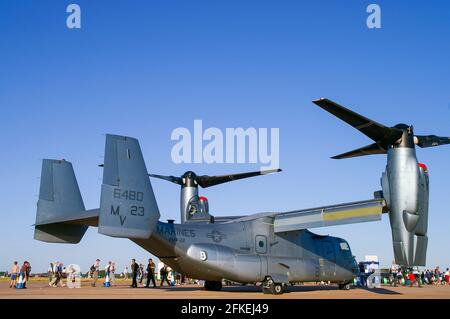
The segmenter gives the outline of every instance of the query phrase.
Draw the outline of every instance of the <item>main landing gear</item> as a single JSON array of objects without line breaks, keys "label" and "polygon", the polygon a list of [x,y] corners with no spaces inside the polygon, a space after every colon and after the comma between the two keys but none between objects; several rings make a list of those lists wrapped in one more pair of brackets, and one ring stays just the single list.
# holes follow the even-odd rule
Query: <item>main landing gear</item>
[{"label": "main landing gear", "polygon": [[218,281],[205,281],[205,282],[204,286],[205,290],[210,291],[220,291],[222,288],[222,282]]},{"label": "main landing gear", "polygon": [[340,290],[348,290],[346,291],[350,290],[351,286],[351,284],[349,283],[345,283],[347,284],[339,284],[338,286]]},{"label": "main landing gear", "polygon": [[283,294],[283,285],[280,283],[275,283],[271,277],[267,277],[262,284],[262,290],[264,294],[268,294],[279,295]]}]

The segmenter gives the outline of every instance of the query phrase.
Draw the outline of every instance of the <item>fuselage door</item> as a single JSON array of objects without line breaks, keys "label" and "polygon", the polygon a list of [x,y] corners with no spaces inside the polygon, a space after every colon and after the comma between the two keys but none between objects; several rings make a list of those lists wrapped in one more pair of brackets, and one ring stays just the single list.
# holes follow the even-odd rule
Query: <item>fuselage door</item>
[{"label": "fuselage door", "polygon": [[256,235],[255,238],[255,249],[257,254],[266,254],[268,249],[267,246],[267,237],[264,235]]}]

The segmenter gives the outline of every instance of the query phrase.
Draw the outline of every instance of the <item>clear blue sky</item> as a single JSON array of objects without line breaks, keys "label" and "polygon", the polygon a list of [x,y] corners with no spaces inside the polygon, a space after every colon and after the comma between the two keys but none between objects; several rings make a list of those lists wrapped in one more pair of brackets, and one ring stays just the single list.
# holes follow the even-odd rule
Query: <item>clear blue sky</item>
[{"label": "clear blue sky", "polygon": [[[378,156],[339,161],[330,160],[330,156],[370,143],[367,138],[312,104],[311,99],[329,97],[386,125],[402,122],[414,124],[417,134],[450,135],[450,3],[436,0],[430,6],[424,1],[376,1],[382,8],[382,29],[372,31],[366,27],[368,1],[47,1],[0,0],[0,106],[1,110],[0,193],[0,270],[9,269],[12,260],[31,260],[34,271],[44,271],[48,262],[54,260],[80,264],[85,272],[96,258],[117,260],[121,269],[134,257],[143,262],[149,254],[127,240],[107,238],[91,228],[79,245],[56,245],[33,241],[33,230],[42,158],[65,158],[73,162],[87,209],[99,207],[102,170],[96,166],[102,162],[105,133],[123,134],[139,138],[149,171],[159,174],[180,174],[191,168],[201,174],[221,174],[259,168],[259,164],[176,165],[171,160],[171,131],[177,127],[192,128],[194,119],[202,119],[206,127],[280,127],[280,165],[285,172],[270,176],[236,182],[202,191],[210,200],[212,214],[224,215],[296,209],[368,199],[380,188],[379,181],[386,157]],[[430,166],[431,184],[428,266],[450,266],[449,242],[450,146],[418,151],[419,159]],[[347,238],[358,260],[367,254],[380,256],[383,265],[389,265],[393,257],[388,217],[381,222],[334,227],[315,231]],[[152,181],[163,218],[179,219],[179,191],[176,186],[160,181]],[[80,4],[82,12],[82,30],[66,29],[66,6],[73,2]]]}]

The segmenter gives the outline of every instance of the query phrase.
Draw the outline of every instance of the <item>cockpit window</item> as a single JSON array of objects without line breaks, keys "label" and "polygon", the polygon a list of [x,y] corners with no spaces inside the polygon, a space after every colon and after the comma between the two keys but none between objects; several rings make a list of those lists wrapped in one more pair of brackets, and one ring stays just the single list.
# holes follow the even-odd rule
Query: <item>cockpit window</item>
[{"label": "cockpit window", "polygon": [[346,251],[350,250],[348,243],[344,242],[341,242],[340,245],[340,249],[342,250],[346,250]]}]

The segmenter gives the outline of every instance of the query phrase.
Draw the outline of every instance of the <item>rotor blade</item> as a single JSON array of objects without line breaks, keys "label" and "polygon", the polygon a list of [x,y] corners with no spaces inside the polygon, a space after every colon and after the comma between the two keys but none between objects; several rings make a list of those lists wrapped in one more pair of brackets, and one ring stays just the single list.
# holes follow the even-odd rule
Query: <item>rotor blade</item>
[{"label": "rotor blade", "polygon": [[281,172],[281,169],[272,169],[274,170],[259,171],[244,173],[228,175],[218,176],[209,176],[205,175],[201,176],[197,176],[196,181],[201,187],[205,188],[237,180],[262,175],[264,175],[276,172]]},{"label": "rotor blade", "polygon": [[399,139],[402,135],[402,130],[387,127],[348,109],[326,98],[322,98],[312,102],[358,130],[362,133],[370,138],[384,147],[386,147]]},{"label": "rotor blade", "polygon": [[355,157],[362,156],[378,154],[386,154],[387,150],[383,148],[378,144],[377,143],[373,143],[373,144],[368,145],[361,148],[357,149],[338,155],[332,157],[332,159],[342,159]]},{"label": "rotor blade", "polygon": [[416,135],[416,137],[418,141],[417,145],[422,148],[432,147],[437,146],[448,144],[450,144],[450,137],[440,137],[435,135],[431,135],[425,136]]},{"label": "rotor blade", "polygon": [[182,186],[183,182],[182,178],[173,176],[166,176],[153,174],[149,174],[150,177],[152,177],[168,181]]}]

